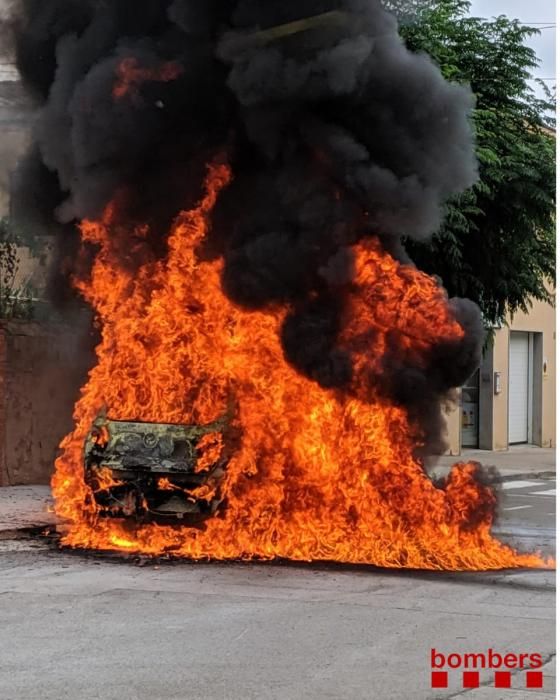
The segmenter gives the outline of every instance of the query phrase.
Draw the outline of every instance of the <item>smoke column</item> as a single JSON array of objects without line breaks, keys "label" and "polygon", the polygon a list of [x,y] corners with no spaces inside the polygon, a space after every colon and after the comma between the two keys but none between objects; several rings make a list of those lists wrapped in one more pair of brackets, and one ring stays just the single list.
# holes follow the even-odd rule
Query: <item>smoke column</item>
[{"label": "smoke column", "polygon": [[[288,362],[323,386],[356,392],[353,356],[369,339],[351,335],[346,302],[353,278],[353,260],[349,247],[361,238],[378,237],[393,256],[406,261],[400,238],[426,239],[439,228],[446,199],[474,184],[477,174],[469,115],[474,98],[467,88],[447,83],[427,56],[409,53],[398,34],[397,20],[375,0],[48,0],[23,0],[15,6],[11,21],[17,62],[23,81],[38,103],[34,146],[20,171],[20,209],[57,223],[66,253],[77,239],[73,221],[98,217],[112,200],[123,226],[115,226],[114,243],[124,266],[164,253],[168,226],[180,211],[192,207],[200,196],[207,162],[218,154],[225,154],[233,171],[232,183],[221,194],[212,217],[211,233],[199,253],[205,258],[224,257],[223,288],[231,299],[249,310],[281,303],[291,308],[280,337]],[[441,404],[472,372],[479,363],[482,333],[479,310],[471,302],[453,299],[449,302],[466,335],[460,343],[439,345],[422,364],[402,352],[396,338],[383,359],[383,372],[362,372],[360,389],[367,398],[368,385],[407,408],[411,419],[421,426],[425,453],[443,450]],[[130,238],[139,223],[148,227],[144,244],[131,253]]]}]

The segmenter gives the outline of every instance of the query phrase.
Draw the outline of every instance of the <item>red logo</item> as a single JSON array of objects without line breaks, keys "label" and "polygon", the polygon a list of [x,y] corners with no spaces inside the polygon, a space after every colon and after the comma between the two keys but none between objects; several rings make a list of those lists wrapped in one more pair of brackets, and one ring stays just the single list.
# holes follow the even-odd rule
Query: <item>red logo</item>
[{"label": "red logo", "polygon": [[444,669],[450,669],[462,674],[462,684],[464,689],[478,688],[480,684],[480,670],[494,670],[494,688],[511,688],[512,669],[533,669],[525,672],[525,688],[543,688],[543,674],[541,670],[543,663],[541,653],[523,653],[519,654],[511,653],[501,654],[490,648],[485,653],[455,653],[445,654],[431,648],[431,687],[436,689],[449,688],[449,671]]}]

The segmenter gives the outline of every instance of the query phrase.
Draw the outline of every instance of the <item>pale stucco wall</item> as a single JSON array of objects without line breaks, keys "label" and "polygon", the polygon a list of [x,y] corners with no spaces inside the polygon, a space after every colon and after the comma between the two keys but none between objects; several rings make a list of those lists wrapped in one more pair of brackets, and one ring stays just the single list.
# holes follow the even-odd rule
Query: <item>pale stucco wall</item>
[{"label": "pale stucco wall", "polygon": [[34,255],[28,247],[22,246],[17,248],[17,268],[14,280],[14,290],[24,290],[29,288],[41,298],[48,281],[49,265],[50,267],[53,257],[53,246],[52,241],[46,236],[40,246],[40,253]]},{"label": "pale stucco wall", "polygon": [[[537,333],[542,333],[543,348],[542,361],[536,369],[542,382],[542,396],[541,400],[542,422],[542,435],[536,443],[546,447],[554,447],[556,443],[556,315],[554,306],[541,302],[534,302],[528,314],[519,312],[515,314],[510,324],[510,331],[521,331]],[[507,425],[505,431],[505,440],[507,444]],[[546,373],[544,366],[546,362]]]},{"label": "pale stucco wall", "polygon": [[461,450],[461,420],[460,397],[460,392],[457,392],[457,400],[455,405],[444,407],[444,417],[446,428],[446,434],[445,436],[448,446],[447,454],[452,455],[459,455]]},{"label": "pale stucco wall", "polygon": [[10,212],[10,202],[11,180],[12,175],[20,159],[24,153],[28,145],[30,137],[28,127],[24,125],[0,123],[0,216],[8,216]]},{"label": "pale stucco wall", "polygon": [[[536,388],[541,382],[542,394],[537,390],[534,395],[538,405],[533,408],[535,414],[540,411],[540,431],[534,431],[533,443],[545,447],[556,447],[556,315],[554,306],[541,302],[533,302],[527,313],[517,312],[510,321],[509,325],[495,330],[494,337],[488,348],[481,370],[480,397],[480,418],[479,435],[481,449],[508,450],[508,412],[509,336],[511,331],[522,331],[542,334],[542,356],[535,355],[534,379]],[[455,411],[447,416],[447,428],[451,454],[458,454],[461,431],[461,411]],[[498,395],[494,393],[494,375],[497,371],[501,374],[501,391]]]},{"label": "pale stucco wall", "polygon": [[[508,393],[509,361],[509,327],[504,327],[496,330],[491,349],[488,350],[493,353],[493,372],[501,374],[501,390],[500,394],[494,394],[494,385],[488,399],[492,401],[492,413],[493,421],[491,435],[492,435],[491,450],[508,450],[508,403],[509,397]],[[492,384],[495,378],[492,377]]]}]

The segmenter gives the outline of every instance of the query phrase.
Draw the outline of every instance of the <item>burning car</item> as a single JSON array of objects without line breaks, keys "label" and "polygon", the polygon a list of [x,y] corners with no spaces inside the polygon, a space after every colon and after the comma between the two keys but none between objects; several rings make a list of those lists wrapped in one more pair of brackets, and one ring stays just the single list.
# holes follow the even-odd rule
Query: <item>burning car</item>
[{"label": "burning car", "polygon": [[100,515],[112,517],[126,517],[141,520],[178,520],[185,523],[194,524],[216,513],[221,503],[220,484],[224,476],[231,451],[231,433],[229,415],[207,425],[181,425],[132,421],[110,420],[101,414],[94,422],[86,440],[84,451],[85,475]]}]

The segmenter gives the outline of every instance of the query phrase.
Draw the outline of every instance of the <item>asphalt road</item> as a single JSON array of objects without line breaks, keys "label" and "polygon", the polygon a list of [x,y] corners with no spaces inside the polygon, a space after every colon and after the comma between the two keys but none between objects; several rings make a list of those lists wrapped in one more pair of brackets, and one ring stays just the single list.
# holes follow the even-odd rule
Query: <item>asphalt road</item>
[{"label": "asphalt road", "polygon": [[[462,574],[378,570],[358,567],[178,563],[140,566],[95,555],[61,552],[44,543],[26,539],[0,541],[0,699],[5,700],[286,700],[417,700],[436,698],[468,700],[552,700],[554,696],[554,572],[532,571]],[[492,671],[482,671],[480,689],[464,691],[461,672],[451,672],[447,690],[431,690],[430,648],[447,653],[479,653],[491,648],[502,653],[540,653],[546,661],[543,690],[526,690],[526,671],[513,670],[512,690],[495,690]]]},{"label": "asphalt road", "polygon": [[554,530],[556,523],[556,479],[515,479],[506,481],[500,485],[499,491],[500,507],[499,512],[500,522],[504,524],[519,524],[520,526],[540,528]]},{"label": "asphalt road", "polygon": [[555,479],[510,479],[501,484],[499,490],[500,505],[499,512],[500,522],[529,527],[535,527],[554,530],[555,526],[556,484]]},{"label": "asphalt road", "polygon": [[[61,552],[43,539],[16,539],[13,528],[0,533],[0,700],[301,700],[432,700],[553,700],[555,685],[554,571],[514,571],[472,574],[434,573],[313,565],[166,563],[122,561],[93,554]],[[499,489],[499,517],[494,530],[502,539],[524,549],[554,552],[555,481],[514,475],[505,477]],[[447,690],[431,690],[430,649],[446,653],[481,653],[490,648],[502,653],[540,653],[545,660],[543,689],[526,689],[526,669],[513,669],[511,689],[495,689],[493,671],[482,670],[479,689],[464,690],[460,671],[450,672]]]},{"label": "asphalt road", "polygon": [[497,486],[499,508],[494,530],[497,536],[518,548],[526,550],[539,550],[546,554],[555,555],[556,501],[556,479],[520,478],[509,478]]}]

